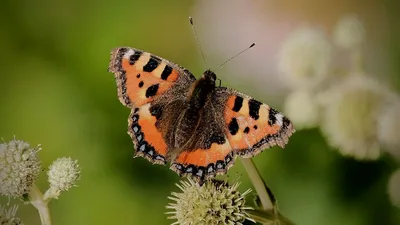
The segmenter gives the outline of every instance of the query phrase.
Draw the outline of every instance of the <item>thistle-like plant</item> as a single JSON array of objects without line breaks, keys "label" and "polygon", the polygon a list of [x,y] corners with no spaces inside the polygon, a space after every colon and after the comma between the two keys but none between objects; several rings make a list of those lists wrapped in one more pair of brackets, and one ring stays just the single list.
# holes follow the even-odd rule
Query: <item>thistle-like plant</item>
[{"label": "thistle-like plant", "polygon": [[[52,198],[58,198],[62,191],[66,191],[75,185],[76,181],[80,178],[80,171],[78,163],[70,158],[60,158],[54,161],[49,168],[48,175],[48,179],[50,186],[44,195],[35,184],[41,171],[41,163],[37,154],[41,150],[40,146],[33,148],[26,142],[14,139],[9,142],[0,144],[0,195],[6,196],[10,198],[24,198],[38,210],[41,220],[42,225],[51,225],[51,219],[48,204]],[[22,224],[21,220],[17,219],[13,219],[17,210],[13,208],[8,211],[1,207],[0,218],[0,224],[14,225],[15,224]]]},{"label": "thistle-like plant", "polygon": [[192,179],[185,181],[181,181],[177,185],[181,192],[172,192],[169,199],[174,201],[165,207],[169,210],[166,214],[170,214],[169,219],[175,219],[174,225],[208,225],[221,224],[240,225],[246,220],[254,223],[259,222],[263,224],[274,224],[289,225],[293,223],[280,214],[277,209],[275,198],[259,174],[252,160],[250,159],[241,159],[247,171],[257,193],[257,199],[261,202],[254,207],[248,205],[245,199],[247,195],[251,192],[251,188],[242,193],[238,189],[239,185],[238,181],[231,185],[225,180],[208,179],[204,183],[200,184]]},{"label": "thistle-like plant", "polygon": [[177,185],[182,192],[179,193],[173,192],[169,198],[175,202],[170,204],[166,207],[171,210],[173,210],[166,214],[173,214],[168,218],[177,220],[174,224],[188,225],[213,224],[242,224],[246,219],[252,221],[246,211],[252,208],[245,206],[245,197],[250,191],[250,189],[241,194],[237,189],[240,183],[236,183],[233,185],[229,185],[226,181],[222,181],[213,179],[208,181],[202,185],[190,179],[186,181],[182,181]]}]

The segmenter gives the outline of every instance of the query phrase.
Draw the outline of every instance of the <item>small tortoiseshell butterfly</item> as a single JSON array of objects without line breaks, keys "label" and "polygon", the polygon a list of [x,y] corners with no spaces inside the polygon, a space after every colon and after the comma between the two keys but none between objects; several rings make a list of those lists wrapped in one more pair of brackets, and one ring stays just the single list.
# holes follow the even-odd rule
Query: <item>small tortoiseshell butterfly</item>
[{"label": "small tortoiseshell butterfly", "polygon": [[128,132],[132,139],[136,150],[134,156],[142,156],[154,164],[162,164],[171,163],[171,169],[182,176],[191,176],[201,181],[219,174],[225,174],[233,164],[237,155],[244,157],[251,157],[259,153],[264,149],[277,145],[283,148],[294,131],[293,125],[290,120],[275,109],[233,89],[216,86],[216,74],[209,70],[205,71],[200,79],[196,80],[192,73],[186,69],[165,59],[137,49],[126,47],[122,47],[112,50],[109,71],[114,73],[117,82],[119,101],[131,109],[129,120]]}]

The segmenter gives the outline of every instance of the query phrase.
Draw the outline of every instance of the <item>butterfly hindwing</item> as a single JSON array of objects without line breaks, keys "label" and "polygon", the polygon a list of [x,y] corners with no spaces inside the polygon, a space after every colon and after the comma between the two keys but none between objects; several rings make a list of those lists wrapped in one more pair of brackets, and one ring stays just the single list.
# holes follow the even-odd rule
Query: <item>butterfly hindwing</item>
[{"label": "butterfly hindwing", "polygon": [[170,89],[177,84],[185,84],[189,82],[193,82],[195,79],[193,75],[185,69],[162,58],[137,49],[126,47],[115,48],[111,53],[111,58],[109,66],[109,71],[114,73],[116,79],[118,90],[118,95],[122,104],[131,108],[140,106],[150,102]]},{"label": "butterfly hindwing", "polygon": [[134,142],[136,151],[134,156],[141,156],[153,163],[158,164],[164,164],[169,160],[171,153],[174,149],[171,144],[173,141],[174,125],[181,112],[175,109],[182,108],[184,104],[184,100],[180,98],[182,95],[176,95],[172,92],[162,96],[151,103],[148,103],[137,108],[132,109],[129,119],[128,132]]},{"label": "butterfly hindwing", "polygon": [[213,177],[218,174],[225,174],[229,168],[233,165],[236,156],[232,150],[224,131],[223,116],[223,106],[221,105],[214,106],[212,101],[208,101],[204,107],[199,113],[199,119],[198,124],[190,140],[189,139],[184,149],[182,149],[172,162],[171,169],[173,170],[182,176],[189,176],[203,180],[208,177]]},{"label": "butterfly hindwing", "polygon": [[272,147],[277,145],[283,147],[287,144],[289,137],[295,132],[293,125],[289,119],[279,112],[271,107],[256,100],[251,97],[231,89],[223,87],[218,87],[216,90],[217,99],[216,101],[225,106],[223,115],[225,126],[225,133],[234,152],[243,157],[251,157],[259,153],[266,148]]}]

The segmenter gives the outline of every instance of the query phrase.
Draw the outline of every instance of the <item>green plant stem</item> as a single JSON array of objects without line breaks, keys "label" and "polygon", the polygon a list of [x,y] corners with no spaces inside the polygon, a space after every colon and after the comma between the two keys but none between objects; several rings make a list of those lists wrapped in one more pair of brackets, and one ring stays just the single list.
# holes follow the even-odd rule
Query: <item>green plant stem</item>
[{"label": "green plant stem", "polygon": [[257,210],[246,210],[246,211],[252,219],[253,219],[257,222],[264,224],[270,224],[289,225],[294,225],[294,223],[289,220],[279,213],[276,216],[276,214],[273,210],[265,211],[259,210],[255,209]]},{"label": "green plant stem", "polygon": [[250,158],[241,158],[242,163],[249,176],[250,179],[254,187],[261,202],[262,209],[248,210],[247,211],[251,218],[260,223],[266,225],[270,224],[289,225],[293,225],[295,224],[286,218],[276,210],[275,204],[275,198],[272,193],[268,189],[268,188],[263,180],[252,159]]},{"label": "green plant stem", "polygon": [[241,158],[241,161],[244,167],[247,172],[250,179],[260,199],[262,207],[265,211],[270,210],[274,210],[274,204],[269,196],[269,195],[265,187],[264,181],[262,179],[254,163],[251,158]]},{"label": "green plant stem", "polygon": [[50,212],[48,206],[48,202],[44,201],[43,196],[43,195],[36,185],[33,185],[33,186],[28,194],[29,196],[30,203],[38,210],[40,216],[41,222],[42,225],[51,225],[51,221]]}]

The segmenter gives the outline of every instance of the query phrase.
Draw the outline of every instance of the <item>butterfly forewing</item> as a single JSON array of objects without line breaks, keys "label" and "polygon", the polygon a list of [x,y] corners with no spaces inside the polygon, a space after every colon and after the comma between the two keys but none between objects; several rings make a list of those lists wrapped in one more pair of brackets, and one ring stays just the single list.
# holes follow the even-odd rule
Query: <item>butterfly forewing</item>
[{"label": "butterfly forewing", "polygon": [[221,87],[216,89],[217,98],[216,103],[224,105],[224,113],[225,133],[233,150],[239,155],[245,157],[250,157],[257,154],[266,148],[272,147],[277,145],[283,148],[287,143],[289,138],[295,131],[290,120],[281,113],[267,105],[260,102],[251,97],[232,89]]},{"label": "butterfly forewing", "polygon": [[[170,121],[172,114],[162,110],[167,105],[172,101],[178,100],[182,96],[176,94],[176,90],[186,90],[195,79],[193,75],[185,69],[162,58],[137,49],[125,47],[115,48],[111,53],[111,58],[109,66],[109,71],[114,73],[117,85],[119,99],[123,105],[132,108],[129,120],[128,132],[131,137],[136,149],[135,156],[141,156],[153,163],[161,164],[165,164],[166,160],[166,156],[169,149],[165,137],[168,136],[168,130],[157,124],[163,124]],[[157,122],[160,118],[164,118],[164,123]],[[157,111],[153,106],[158,105]]]}]

